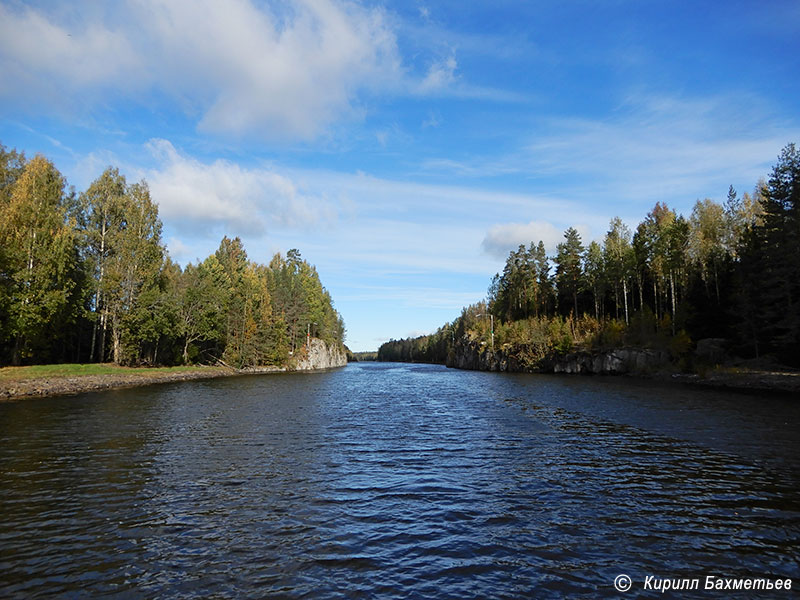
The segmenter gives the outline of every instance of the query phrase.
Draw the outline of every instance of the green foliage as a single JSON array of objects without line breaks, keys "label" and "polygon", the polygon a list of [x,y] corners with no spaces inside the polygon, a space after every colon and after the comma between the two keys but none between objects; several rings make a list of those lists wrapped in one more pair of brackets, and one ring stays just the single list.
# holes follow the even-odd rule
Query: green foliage
[{"label": "green foliage", "polygon": [[585,285],[585,281],[582,264],[584,249],[579,232],[570,226],[564,234],[565,241],[559,244],[557,248],[557,254],[555,258],[557,288],[560,295],[572,301],[572,313],[576,318],[578,315],[578,295]]},{"label": "green foliage", "polygon": [[627,329],[625,322],[618,319],[610,319],[602,323],[593,342],[593,347],[600,350],[606,350],[623,347],[625,345]]},{"label": "green foliage", "polygon": [[782,152],[768,182],[761,191],[761,213],[757,222],[748,230],[741,248],[741,275],[739,279],[738,307],[743,316],[739,330],[742,341],[752,348],[755,354],[774,353],[783,360],[795,365],[800,364],[800,245],[800,153],[794,144],[789,144]]},{"label": "green foliage", "polygon": [[80,295],[76,289],[80,280],[77,236],[75,230],[77,216],[74,211],[74,206],[64,194],[65,180],[49,160],[37,155],[23,167],[10,190],[6,190],[0,221],[0,239],[3,287],[2,310],[4,322],[2,329],[3,341],[11,347],[11,363],[18,364],[37,354],[44,354],[52,342],[61,338],[65,329],[75,321]]},{"label": "green foliage", "polygon": [[770,354],[789,364],[800,364],[800,227],[800,153],[792,143],[784,149],[768,181],[760,182],[753,193],[740,196],[730,187],[724,205],[708,199],[696,202],[688,220],[665,205],[657,202],[633,233],[619,218],[613,218],[602,244],[591,242],[585,247],[576,229],[567,229],[554,257],[547,258],[542,241],[510,252],[502,271],[493,277],[486,302],[466,307],[459,318],[446,326],[452,333],[450,339],[439,332],[421,338],[387,342],[379,352],[379,360],[429,360],[443,362],[471,344],[485,349],[491,341],[490,314],[495,320],[495,349],[535,362],[550,353],[564,353],[583,348],[609,349],[626,345],[667,350],[675,360],[687,365],[693,339],[708,337],[739,338],[739,352],[752,355]]},{"label": "green foliage", "polygon": [[302,259],[297,249],[288,251],[286,261],[278,255],[268,267],[249,260],[240,239],[224,237],[217,252],[199,264],[182,269],[168,258],[161,240],[162,223],[145,181],[130,185],[117,169],[109,167],[78,197],[65,191],[65,179],[46,158],[38,156],[30,161],[0,146],[0,364],[65,360],[112,361],[118,364],[159,364],[225,361],[238,367],[285,363],[305,342],[307,333],[333,344],[344,344],[345,327],[314,267]]},{"label": "green foliage", "polygon": [[489,290],[489,302],[492,313],[504,320],[513,320],[536,316],[547,311],[553,291],[548,261],[542,241],[536,245],[532,242],[528,248],[521,244],[517,250],[510,253],[502,274],[496,275]]},{"label": "green foliage", "polygon": [[671,337],[668,348],[672,358],[678,360],[686,357],[691,349],[692,347],[692,341],[688,333],[684,330],[680,330],[676,335]]}]

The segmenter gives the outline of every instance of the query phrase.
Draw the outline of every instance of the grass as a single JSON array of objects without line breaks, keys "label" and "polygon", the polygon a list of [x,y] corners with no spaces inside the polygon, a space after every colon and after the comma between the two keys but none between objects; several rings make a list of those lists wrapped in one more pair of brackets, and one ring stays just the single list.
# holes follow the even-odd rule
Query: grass
[{"label": "grass", "polygon": [[142,367],[138,368],[124,367],[112,364],[55,364],[51,365],[38,365],[18,367],[10,367],[0,368],[0,381],[6,381],[58,377],[76,377],[92,375],[140,375],[145,376],[157,373],[174,373],[198,371],[206,368],[195,366],[160,367]]}]

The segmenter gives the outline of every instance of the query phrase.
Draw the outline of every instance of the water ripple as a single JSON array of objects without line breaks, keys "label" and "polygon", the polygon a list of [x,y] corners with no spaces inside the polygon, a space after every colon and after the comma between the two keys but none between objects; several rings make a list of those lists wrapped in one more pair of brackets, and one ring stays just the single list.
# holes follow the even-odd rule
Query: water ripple
[{"label": "water ripple", "polygon": [[800,412],[794,404],[671,389],[648,389],[600,379],[464,373],[437,367],[371,364],[323,374],[217,380],[0,405],[0,597],[27,598],[47,595],[132,597],[447,598],[593,597],[612,594],[615,575],[680,577],[726,574],[796,577],[800,529],[799,471],[792,430]]}]

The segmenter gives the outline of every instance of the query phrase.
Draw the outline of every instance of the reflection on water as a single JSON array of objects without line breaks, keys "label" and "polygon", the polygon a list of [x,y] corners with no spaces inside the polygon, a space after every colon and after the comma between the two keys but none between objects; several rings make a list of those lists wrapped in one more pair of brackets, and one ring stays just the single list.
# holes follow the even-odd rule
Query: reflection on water
[{"label": "reflection on water", "polygon": [[673,577],[706,575],[796,577],[800,528],[800,461],[796,453],[797,402],[646,385],[619,379],[504,375],[454,371],[435,366],[360,364],[322,374],[250,377],[177,384],[0,405],[0,596],[21,598],[47,594],[206,597],[210,596],[519,598],[611,595],[615,575]]}]

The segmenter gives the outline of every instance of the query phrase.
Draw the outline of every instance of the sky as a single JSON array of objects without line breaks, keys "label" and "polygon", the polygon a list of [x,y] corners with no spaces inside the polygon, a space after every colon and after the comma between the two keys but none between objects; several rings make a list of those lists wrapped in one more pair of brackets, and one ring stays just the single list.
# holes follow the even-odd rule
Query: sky
[{"label": "sky", "polygon": [[542,239],[551,254],[569,226],[577,228],[585,242],[602,239],[612,217],[619,216],[633,229],[659,201],[688,216],[697,199],[724,200],[731,184],[742,194],[768,174],[785,144],[800,141],[800,1],[715,1],[587,0],[523,1],[143,0],[61,2],[0,0],[0,144],[50,158],[80,193],[109,166],[117,166],[130,182],[147,180],[164,225],[163,238],[171,257],[182,265],[205,259],[225,236],[242,238],[250,259],[262,263],[294,247],[315,267],[347,324],[347,345],[354,351],[375,350],[383,341],[428,333],[458,316],[462,307],[480,301],[511,249]]}]

